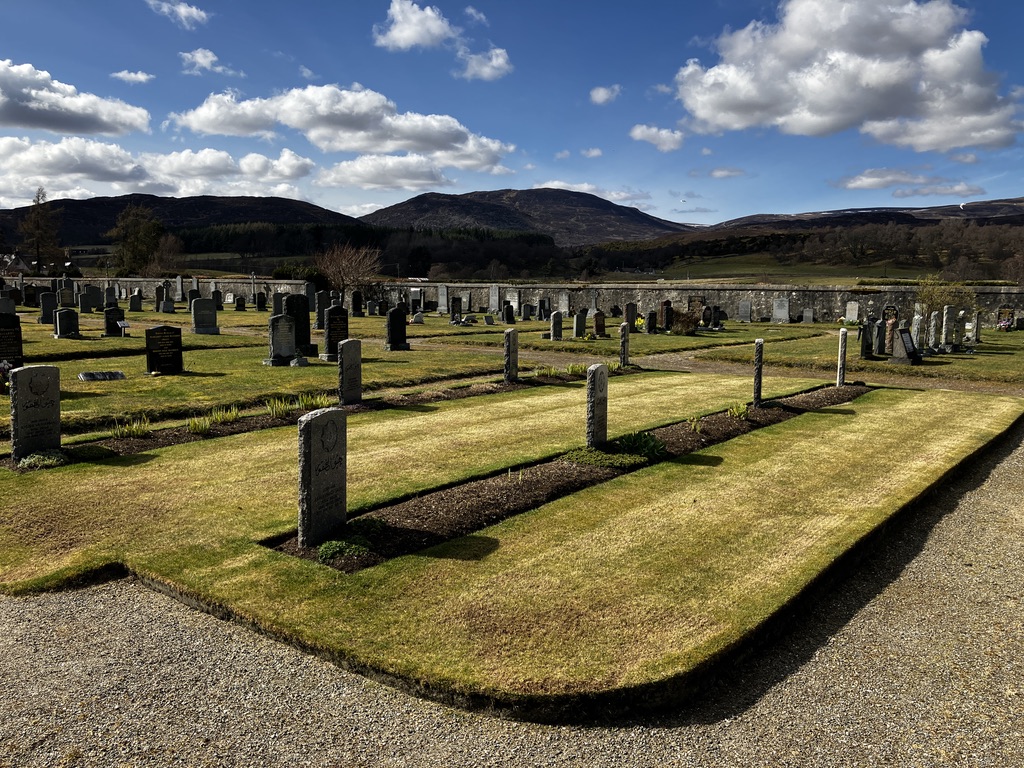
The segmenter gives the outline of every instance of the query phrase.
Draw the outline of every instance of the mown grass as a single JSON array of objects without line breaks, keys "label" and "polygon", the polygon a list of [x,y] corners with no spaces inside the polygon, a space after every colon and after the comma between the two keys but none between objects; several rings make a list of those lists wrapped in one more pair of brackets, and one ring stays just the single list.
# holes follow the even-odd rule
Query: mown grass
[{"label": "mown grass", "polygon": [[[859,345],[855,328],[848,334],[847,372],[865,373],[869,380],[871,372],[952,380],[961,380],[1024,383],[1024,333],[983,330],[981,343],[972,353],[967,352],[926,356],[921,364],[913,367],[891,364],[886,360],[862,360],[859,356]],[[838,349],[838,334],[831,333],[820,337],[795,340],[766,340],[764,355],[766,364],[816,371],[836,370]],[[698,359],[751,364],[753,359],[753,346],[714,349],[698,353]]]}]

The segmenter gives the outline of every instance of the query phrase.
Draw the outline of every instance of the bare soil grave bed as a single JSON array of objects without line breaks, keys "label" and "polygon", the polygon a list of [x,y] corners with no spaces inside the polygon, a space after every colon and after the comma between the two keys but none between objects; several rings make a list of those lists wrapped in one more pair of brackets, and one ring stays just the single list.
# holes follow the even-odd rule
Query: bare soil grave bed
[{"label": "bare soil grave bed", "polygon": [[[458,537],[466,536],[503,520],[622,474],[630,470],[576,463],[563,457],[428,493],[397,503],[377,508],[351,519],[345,528],[337,532],[338,539],[351,544],[332,556],[322,557],[318,548],[300,548],[296,535],[264,542],[269,546],[291,555],[321,562],[343,572],[352,572],[381,563],[391,558],[413,553]],[[750,408],[743,419],[723,412],[700,418],[699,431],[687,421],[650,431],[664,444],[668,459],[676,458],[764,427],[783,422],[805,412],[849,402],[871,389],[859,383],[842,387],[825,387],[809,392],[765,402],[760,408]]]}]

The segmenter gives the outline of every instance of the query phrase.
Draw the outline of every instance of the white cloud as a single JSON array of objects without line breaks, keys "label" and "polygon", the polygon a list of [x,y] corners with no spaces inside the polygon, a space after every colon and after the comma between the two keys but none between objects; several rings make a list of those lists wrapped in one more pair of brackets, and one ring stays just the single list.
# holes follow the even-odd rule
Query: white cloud
[{"label": "white cloud", "polygon": [[840,188],[852,190],[877,190],[901,184],[924,184],[929,182],[929,177],[922,175],[902,170],[885,168],[868,169],[855,176],[842,179],[839,183]]},{"label": "white cloud", "polygon": [[183,73],[190,75],[201,75],[205,72],[211,72],[231,76],[245,77],[245,73],[217,63],[219,59],[210,49],[200,48],[189,52],[179,52],[183,65]]},{"label": "white cloud", "polygon": [[699,153],[703,156],[709,156],[713,154],[713,152],[710,148],[706,147],[702,147]]},{"label": "white cloud", "polygon": [[985,189],[965,182],[959,182],[951,184],[938,184],[905,189],[898,189],[893,192],[893,197],[900,198],[905,198],[917,196],[954,196],[961,197],[976,196],[985,194]]},{"label": "white cloud", "polygon": [[41,129],[56,133],[68,133],[118,135],[136,131],[148,132],[150,115],[146,110],[115,99],[107,99],[88,93],[80,93],[75,87],[53,79],[48,72],[36,69],[30,64],[14,65],[11,60],[0,60],[0,126],[30,129]]},{"label": "white cloud", "polygon": [[468,80],[480,80],[491,81],[499,79],[510,73],[513,68],[506,50],[499,48],[491,48],[487,53],[473,54],[464,48],[459,48],[458,57],[465,65],[459,76]]},{"label": "white cloud", "polygon": [[320,78],[314,71],[303,65],[300,65],[299,70],[300,74],[304,79],[309,80],[316,80]]},{"label": "white cloud", "polygon": [[572,183],[555,179],[534,185],[534,189],[550,188],[591,194],[622,205],[631,205],[640,209],[651,208],[642,202],[652,199],[649,192],[627,188],[616,191],[606,189],[590,183]]},{"label": "white cloud", "polygon": [[353,160],[340,163],[322,172],[314,182],[319,186],[356,186],[365,189],[403,189],[413,191],[443,186],[448,186],[452,183],[430,159],[421,155],[394,156],[390,155],[363,155]]},{"label": "white cloud", "polygon": [[140,71],[133,72],[124,70],[110,74],[110,77],[117,79],[129,84],[143,84],[155,79],[154,75]]},{"label": "white cloud", "polygon": [[486,172],[503,172],[499,164],[504,155],[514,150],[514,146],[474,134],[451,116],[398,112],[394,103],[381,94],[355,85],[348,89],[332,85],[293,89],[266,99],[239,100],[234,91],[211,95],[197,109],[181,114],[171,114],[172,121],[197,133],[242,136],[250,135],[269,137],[277,124],[301,131],[315,146],[324,151],[366,152],[382,156],[405,152],[423,155],[439,165]]},{"label": "white cloud", "polygon": [[725,179],[745,176],[746,172],[738,168],[726,167],[719,167],[709,171],[695,170],[689,172],[689,176],[694,177],[702,177],[706,176],[713,179]]},{"label": "white cloud", "polygon": [[599,86],[590,90],[590,99],[593,104],[600,105],[608,104],[614,101],[620,94],[622,90],[621,85],[617,84],[610,86]]},{"label": "white cloud", "polygon": [[561,160],[569,158],[572,154],[567,150],[562,150],[555,153],[554,158],[557,160]]},{"label": "white cloud", "polygon": [[973,153],[952,154],[949,159],[955,162],[963,164],[976,164],[979,160],[977,154]]},{"label": "white cloud", "polygon": [[196,7],[183,2],[163,2],[159,0],[146,0],[147,4],[153,11],[170,19],[183,28],[189,30],[194,29],[197,24],[205,24],[209,19],[208,13]]},{"label": "white cloud", "polygon": [[228,152],[206,148],[196,152],[191,149],[167,154],[144,154],[140,157],[152,175],[158,178],[187,179],[217,179],[238,175],[240,171],[238,165]]},{"label": "white cloud", "polygon": [[643,141],[653,144],[660,152],[668,152],[677,150],[682,146],[684,139],[684,134],[680,131],[668,129],[661,129],[650,125],[637,124],[632,127],[629,134],[634,141]]},{"label": "white cloud", "polygon": [[0,137],[0,175],[28,179],[40,179],[36,186],[53,187],[52,180],[64,185],[71,179],[104,182],[145,180],[148,175],[143,166],[125,150],[117,145],[76,137],[66,137],[57,142],[33,142],[26,138]]},{"label": "white cloud", "polygon": [[948,0],[857,0],[782,0],[777,25],[755,21],[740,30],[724,32],[715,43],[721,61],[709,69],[692,59],[676,73],[676,96],[690,113],[695,131],[714,132],[772,125],[787,134],[821,136],[855,128],[885,143],[924,151],[945,151],[964,146],[1001,147],[1012,144],[1019,127],[1013,103],[998,94],[996,77],[984,69],[981,50],[987,40],[981,32],[962,29],[968,13]]},{"label": "white cloud", "polygon": [[449,41],[458,39],[462,31],[449,23],[437,7],[422,8],[410,0],[392,0],[388,12],[386,25],[374,25],[373,32],[375,45],[394,51],[405,51],[418,47],[437,47]]},{"label": "white cloud", "polygon": [[472,6],[467,6],[464,11],[467,17],[469,17],[472,22],[487,26],[489,23],[485,15]]},{"label": "white cloud", "polygon": [[604,154],[600,148],[588,148],[581,150],[581,156],[588,158],[597,158],[602,156]]},{"label": "white cloud", "polygon": [[264,181],[294,181],[307,176],[315,169],[316,165],[311,159],[303,157],[289,149],[285,148],[281,152],[277,161],[257,153],[251,153],[241,158],[238,164],[241,171],[245,175]]}]

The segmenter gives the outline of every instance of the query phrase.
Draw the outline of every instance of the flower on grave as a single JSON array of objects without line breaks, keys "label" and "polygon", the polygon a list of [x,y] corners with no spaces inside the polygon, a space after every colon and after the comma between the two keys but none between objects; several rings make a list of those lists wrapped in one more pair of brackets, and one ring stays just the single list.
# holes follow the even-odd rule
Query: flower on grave
[{"label": "flower on grave", "polygon": [[1005,319],[998,321],[997,325],[997,329],[1001,331],[1011,331],[1011,322],[1009,319]]}]

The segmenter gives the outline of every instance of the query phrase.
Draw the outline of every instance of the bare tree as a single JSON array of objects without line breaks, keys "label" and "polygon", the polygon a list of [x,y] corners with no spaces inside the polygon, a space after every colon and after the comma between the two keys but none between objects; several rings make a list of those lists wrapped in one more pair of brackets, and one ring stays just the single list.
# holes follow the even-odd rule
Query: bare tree
[{"label": "bare tree", "polygon": [[34,269],[37,274],[41,273],[45,261],[52,260],[60,251],[58,235],[58,223],[53,211],[46,205],[47,193],[43,187],[39,187],[34,195],[32,207],[18,225],[19,234],[23,237],[23,247],[30,252],[34,258]]},{"label": "bare tree", "polygon": [[180,257],[183,247],[182,239],[172,234],[166,233],[161,236],[148,264],[142,270],[143,276],[152,277],[158,277],[167,272],[173,272],[178,269]]},{"label": "bare tree", "polygon": [[314,264],[317,269],[339,292],[342,303],[344,303],[346,291],[350,288],[359,288],[370,284],[378,279],[381,268],[380,251],[366,246],[357,248],[348,243],[333,245],[325,251],[319,252],[314,259]]}]

